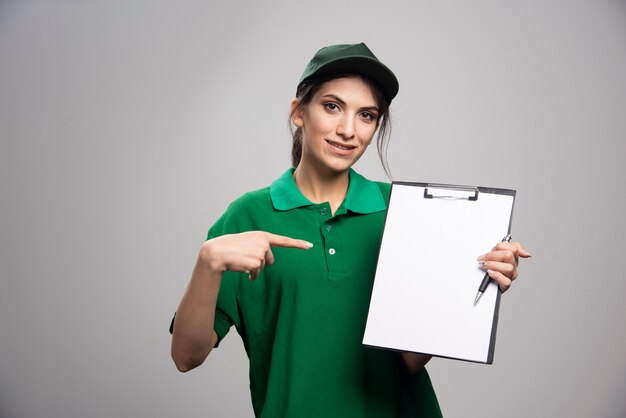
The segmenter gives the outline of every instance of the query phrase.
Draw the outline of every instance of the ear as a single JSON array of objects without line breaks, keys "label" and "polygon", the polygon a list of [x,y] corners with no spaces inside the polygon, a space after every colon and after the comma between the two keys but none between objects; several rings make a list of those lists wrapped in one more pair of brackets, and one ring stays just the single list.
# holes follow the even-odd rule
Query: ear
[{"label": "ear", "polygon": [[296,98],[294,98],[291,103],[290,108],[291,106],[291,119],[295,126],[300,128],[303,127],[304,123],[302,115],[302,107],[298,105],[300,105],[300,101]]}]

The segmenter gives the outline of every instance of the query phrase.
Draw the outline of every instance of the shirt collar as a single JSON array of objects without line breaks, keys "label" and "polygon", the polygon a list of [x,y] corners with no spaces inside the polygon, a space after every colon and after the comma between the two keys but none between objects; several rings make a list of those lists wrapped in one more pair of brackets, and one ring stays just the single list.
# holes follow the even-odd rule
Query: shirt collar
[{"label": "shirt collar", "polygon": [[[350,169],[349,174],[350,181],[347,194],[345,199],[337,213],[338,214],[344,210],[364,214],[372,213],[386,210],[386,204],[378,185]],[[294,168],[288,168],[278,179],[274,181],[270,187],[270,194],[273,206],[277,210],[285,211],[314,204],[303,195],[298,188],[293,178],[293,174]]]}]

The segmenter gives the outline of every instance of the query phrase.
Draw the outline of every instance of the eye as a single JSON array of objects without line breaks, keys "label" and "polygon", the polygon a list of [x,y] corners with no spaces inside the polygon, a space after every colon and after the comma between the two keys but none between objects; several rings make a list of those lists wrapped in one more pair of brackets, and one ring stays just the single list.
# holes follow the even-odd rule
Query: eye
[{"label": "eye", "polygon": [[323,103],[323,106],[328,110],[334,112],[339,110],[339,106],[335,103],[333,102],[329,102],[327,103]]},{"label": "eye", "polygon": [[366,111],[365,111],[361,113],[361,117],[367,121],[375,121],[377,120],[377,116],[370,112]]}]

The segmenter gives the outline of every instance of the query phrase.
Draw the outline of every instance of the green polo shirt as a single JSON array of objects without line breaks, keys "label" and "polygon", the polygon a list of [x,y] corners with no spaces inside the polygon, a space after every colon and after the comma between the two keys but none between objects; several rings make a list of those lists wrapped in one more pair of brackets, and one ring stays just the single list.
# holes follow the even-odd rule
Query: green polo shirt
[{"label": "green polo shirt", "polygon": [[314,204],[301,194],[292,176],[293,169],[289,169],[269,187],[245,194],[230,205],[227,211],[209,231],[208,238],[245,231],[260,230],[308,241],[315,245],[310,250],[274,248],[275,264],[266,267],[255,281],[250,281],[245,273],[227,272],[222,279],[214,327],[221,342],[233,324],[241,336],[250,361],[250,388],[255,416],[266,418],[341,418],[429,417],[442,416],[426,370],[414,376],[405,376],[397,353],[362,346],[362,341],[390,189],[390,184],[372,182],[351,170],[349,187],[345,200],[333,216],[329,203]]}]

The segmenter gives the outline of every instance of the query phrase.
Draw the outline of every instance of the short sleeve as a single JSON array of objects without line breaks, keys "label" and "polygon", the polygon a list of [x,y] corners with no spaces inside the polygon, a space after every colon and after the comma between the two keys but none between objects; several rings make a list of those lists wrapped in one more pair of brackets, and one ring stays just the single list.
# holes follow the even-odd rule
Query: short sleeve
[{"label": "short sleeve", "polygon": [[[217,302],[214,323],[214,329],[218,337],[215,347],[217,347],[221,341],[227,334],[233,325],[237,327],[239,324],[239,317],[237,303],[237,294],[235,281],[238,280],[239,273],[225,272],[223,275]],[[206,239],[207,240],[235,231],[227,231],[230,217],[228,210],[209,230]],[[169,329],[170,334],[172,334],[175,326],[176,312],[171,321]]]},{"label": "short sleeve", "polygon": [[215,315],[214,329],[218,337],[215,347],[217,347],[233,325],[238,328],[240,323],[239,312],[237,300],[236,283],[239,273],[225,272],[223,275],[218,297]]},{"label": "short sleeve", "polygon": [[[217,347],[233,325],[238,328],[240,323],[237,293],[237,282],[242,274],[234,272],[223,272],[216,308],[214,324],[214,329],[218,338],[215,347]],[[207,240],[227,234],[239,232],[237,228],[232,222],[233,218],[232,214],[233,210],[231,205],[226,212],[209,230],[207,234]]]},{"label": "short sleeve", "polygon": [[[228,271],[223,274],[220,286],[215,313],[214,328],[218,338],[216,347],[227,334],[233,325],[240,331],[241,327],[239,300],[239,283],[243,280],[247,280],[247,276],[242,273]],[[250,226],[246,224],[246,220],[250,219],[249,196],[254,196],[254,192],[250,192],[232,202],[228,207],[226,211],[213,225],[209,230],[206,237],[206,241],[228,234],[233,234],[250,230]],[[170,332],[173,331],[175,315],[170,326]],[[268,193],[269,188],[266,188],[264,193]]]}]

